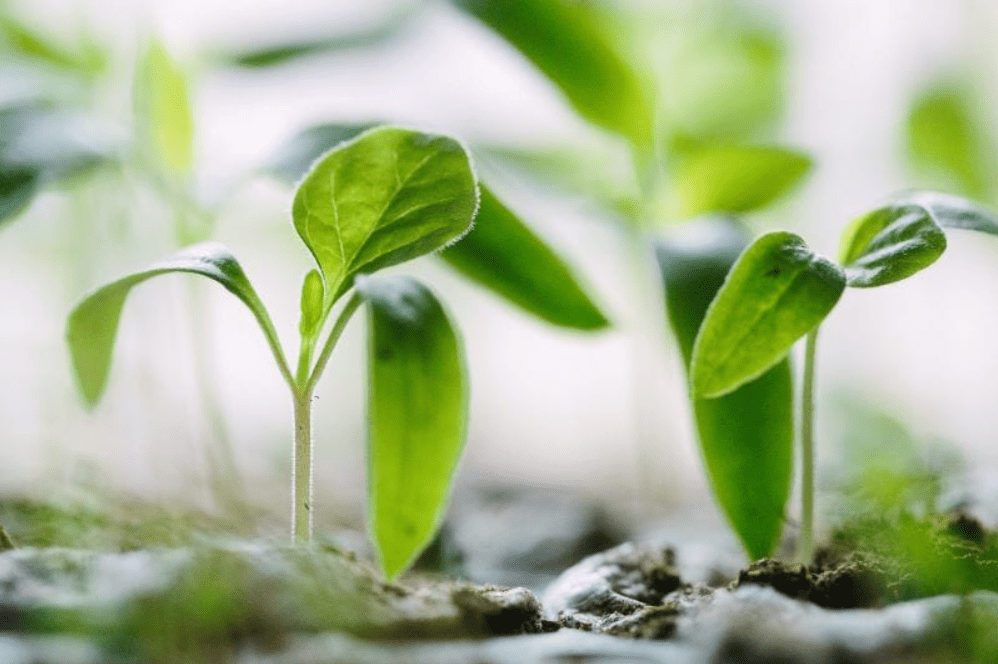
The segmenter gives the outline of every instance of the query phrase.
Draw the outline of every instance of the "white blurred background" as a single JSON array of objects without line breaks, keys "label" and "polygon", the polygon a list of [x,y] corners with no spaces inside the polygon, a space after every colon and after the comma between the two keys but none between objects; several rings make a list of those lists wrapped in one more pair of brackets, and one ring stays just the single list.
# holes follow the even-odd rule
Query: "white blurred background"
[{"label": "white blurred background", "polygon": [[[210,0],[10,0],[5,11],[55,37],[72,38],[85,28],[110,48],[116,72],[93,98],[95,110],[128,132],[132,61],[145,39],[156,34],[193,78],[198,189],[220,206],[216,238],[233,249],[271,312],[287,348],[294,349],[299,285],[310,260],[290,225],[290,189],[253,172],[297,131],[315,122],[383,120],[452,134],[472,143],[588,146],[618,161],[618,144],[578,118],[559,93],[518,54],[474,20],[441,3],[423,11],[391,42],[337,51],[265,71],[214,67],[216,53],[304,36],[362,31],[401,9],[394,0],[223,3]],[[137,189],[123,192],[117,180],[44,193],[26,213],[0,231],[0,491],[92,481],[159,496],[205,500],[204,438],[212,435],[195,377],[190,292],[201,292],[211,340],[210,363],[241,472],[260,503],[279,505],[286,501],[291,447],[291,402],[256,325],[240,303],[216,286],[179,277],[156,280],[135,290],[124,313],[109,390],[93,415],[84,411],[74,393],[63,336],[65,315],[86,289],[172,251],[168,212]],[[662,501],[702,500],[707,492],[685,398],[680,358],[664,327],[645,325],[664,316],[660,302],[644,303],[631,284],[625,244],[606,215],[580,201],[509,180],[512,206],[566,256],[615,324],[610,331],[592,334],[566,332],[543,325],[428,259],[401,268],[432,282],[463,330],[473,384],[470,432],[461,478],[572,486],[604,496],[630,497],[647,490]],[[817,166],[802,186],[750,220],[755,229],[787,228],[803,234],[819,252],[834,257],[839,233],[848,221],[896,192],[921,183],[904,161],[904,121],[913,96],[935,78],[957,73],[971,81],[984,115],[997,127],[998,6],[987,0],[758,0],[748,11],[783,34],[786,62],[784,107],[772,139],[810,152]],[[950,440],[973,467],[998,465],[998,237],[956,236],[937,265],[903,283],[869,291],[849,290],[822,330],[819,360],[819,455],[832,456],[823,402],[845,390],[905,419],[917,434]],[[338,348],[318,390],[314,409],[319,500],[357,511],[364,493],[364,324],[358,316]],[[730,12],[726,2],[689,2],[695,15]],[[674,1],[619,3],[629,12],[657,12]],[[7,72],[6,97],[16,97],[20,78]]]}]

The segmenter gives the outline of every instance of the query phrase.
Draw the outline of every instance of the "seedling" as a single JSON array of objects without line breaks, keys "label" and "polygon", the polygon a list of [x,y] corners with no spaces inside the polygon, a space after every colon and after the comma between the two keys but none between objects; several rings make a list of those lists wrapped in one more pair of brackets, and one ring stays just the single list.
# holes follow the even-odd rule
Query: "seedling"
[{"label": "seedling", "polygon": [[[998,235],[998,215],[964,198],[930,192],[917,192],[903,196],[854,220],[847,228],[841,240],[839,264],[818,256],[796,234],[780,231],[759,236],[740,256],[708,309],[693,346],[690,369],[692,397],[696,400],[714,400],[734,393],[783,363],[795,342],[806,335],[800,411],[800,443],[802,464],[801,527],[797,557],[808,562],[813,554],[814,472],[814,381],[819,325],[835,306],[847,286],[861,288],[881,286],[907,278],[935,262],[946,248],[946,228],[968,229]],[[764,455],[757,460],[745,457],[740,472],[749,477],[769,477]],[[714,476],[715,492],[739,492],[739,475]],[[778,530],[782,513],[761,513],[766,522],[751,527]],[[735,524],[744,542],[746,534]]]},{"label": "seedling", "polygon": [[292,212],[294,227],[318,265],[306,274],[301,293],[300,345],[296,368],[292,369],[267,311],[233,254],[214,241],[192,245],[170,258],[101,287],[84,298],[69,315],[67,335],[77,382],[87,406],[96,407],[107,383],[115,335],[126,298],[133,287],[153,277],[176,272],[198,274],[218,282],[248,307],[264,334],[282,377],[291,391],[294,409],[294,431],[291,532],[295,541],[309,541],[313,534],[311,405],[315,387],[346,324],[361,305],[368,304],[369,368],[368,521],[384,573],[391,579],[407,567],[432,536],[438,524],[464,441],[467,400],[465,369],[459,341],[446,312],[428,289],[409,277],[369,277],[375,271],[438,250],[462,237],[470,228],[479,203],[476,180],[466,151],[454,139],[387,126],[369,131],[327,153],[315,163],[296,189]]}]

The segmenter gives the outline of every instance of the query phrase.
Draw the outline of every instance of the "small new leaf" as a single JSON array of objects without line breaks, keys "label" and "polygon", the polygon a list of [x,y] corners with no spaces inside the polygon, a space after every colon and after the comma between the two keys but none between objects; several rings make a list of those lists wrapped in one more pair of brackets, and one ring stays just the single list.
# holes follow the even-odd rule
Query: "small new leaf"
[{"label": "small new leaf", "polygon": [[369,304],[369,381],[368,520],[384,574],[390,580],[408,567],[433,536],[441,521],[453,475],[464,447],[468,391],[462,349],[450,320],[432,293],[410,277],[357,279],[357,291]]},{"label": "small new leaf", "polygon": [[106,385],[113,352],[113,347],[124,303],[132,288],[155,276],[176,272],[199,274],[219,283],[247,305],[267,335],[277,342],[269,316],[236,259],[224,246],[214,242],[207,242],[191,246],[165,260],[99,288],[82,299],[69,315],[66,334],[76,379],[85,403],[92,409],[98,403]]},{"label": "small new leaf", "polygon": [[846,285],[845,273],[837,265],[815,254],[799,236],[786,232],[772,232],[758,238],[738,259],[708,310],[694,344],[691,368],[693,397],[710,398],[721,396],[758,377],[783,359],[795,342],[819,324],[835,306]]},{"label": "small new leaf", "polygon": [[735,145],[723,146],[715,145],[699,149],[687,158],[679,168],[674,183],[680,216],[687,217],[711,212],[720,213],[742,213],[764,207],[796,185],[810,171],[812,160],[803,153],[777,147]]},{"label": "small new leaf", "polygon": [[318,334],[323,315],[324,287],[320,273],[314,269],[308,272],[303,283],[300,304],[301,313],[299,331],[302,338],[311,338]]},{"label": "small new leaf", "polygon": [[325,279],[327,310],[352,284],[354,276],[361,272],[369,273],[438,250],[460,238],[470,229],[478,204],[476,180],[467,153],[459,143],[451,138],[392,127],[380,127],[334,149],[316,163],[300,184],[294,198],[293,217],[297,232],[313,255]]},{"label": "small new leaf", "polygon": [[840,260],[845,269],[849,287],[875,287],[905,279],[935,262],[946,248],[946,237],[936,213],[944,210],[929,198],[910,197],[899,200],[861,216],[846,228],[841,243]]},{"label": "small new leaf", "polygon": [[610,323],[583,289],[566,264],[483,185],[481,192],[481,203],[474,229],[459,242],[442,252],[441,257],[455,269],[527,311],[552,324],[583,330],[595,330],[605,328]]}]

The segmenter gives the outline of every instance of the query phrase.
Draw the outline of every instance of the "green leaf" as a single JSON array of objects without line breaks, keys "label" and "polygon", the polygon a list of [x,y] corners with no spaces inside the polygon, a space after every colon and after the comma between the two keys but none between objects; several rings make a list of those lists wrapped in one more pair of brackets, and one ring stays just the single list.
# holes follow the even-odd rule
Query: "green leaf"
[{"label": "green leaf", "polygon": [[[783,360],[758,378],[719,398],[692,400],[702,454],[715,496],[752,559],[758,559],[771,554],[779,540],[783,523],[783,510],[790,493],[794,439],[792,378],[788,360]],[[691,360],[695,337],[710,304],[749,239],[744,228],[732,220],[712,219],[691,224],[657,244],[656,251],[666,291],[668,317],[686,364]]]},{"label": "green leaf", "polygon": [[369,376],[368,519],[383,571],[389,580],[408,567],[433,537],[441,521],[450,487],[464,445],[468,395],[462,348],[450,320],[432,293],[414,280],[404,277],[357,278],[357,290],[369,303]]},{"label": "green leaf", "polygon": [[3,165],[0,169],[0,224],[13,219],[26,209],[30,204],[37,192],[39,187],[40,174],[36,169],[26,168],[13,168]]},{"label": "green leaf", "polygon": [[950,83],[943,83],[926,90],[914,101],[907,120],[907,145],[909,158],[915,167],[945,178],[942,184],[956,185],[962,193],[977,197],[990,195],[995,176],[995,170],[989,156],[993,151],[989,138],[981,125],[967,91],[961,86]]},{"label": "green leaf", "polygon": [[0,33],[6,46],[13,52],[32,60],[58,69],[87,71],[89,62],[56,44],[24,24],[9,16],[0,16]]},{"label": "green leaf", "polygon": [[691,366],[693,396],[703,398],[719,397],[759,376],[783,359],[797,340],[816,327],[835,306],[846,285],[846,278],[841,268],[813,253],[799,236],[786,232],[772,232],[762,236],[746,249],[732,268],[724,284],[710,306],[694,344]]},{"label": "green leaf", "polygon": [[710,212],[741,213],[764,207],[796,185],[811,170],[812,162],[808,155],[779,147],[733,145],[711,145],[696,150],[681,163],[674,178],[674,184],[679,216],[686,217]]},{"label": "green leaf", "polygon": [[599,126],[627,137],[639,147],[649,147],[652,136],[651,105],[641,80],[622,56],[606,28],[607,17],[596,10],[592,4],[562,0],[454,0],[455,4],[497,32],[522,53],[558,87],[582,116]]},{"label": "green leaf", "polygon": [[327,123],[310,127],[300,132],[284,145],[264,167],[264,171],[285,182],[294,183],[301,179],[321,156],[333,148],[379,125],[381,123]]},{"label": "green leaf", "polygon": [[301,296],[300,311],[301,309],[299,331],[302,338],[308,338],[318,334],[323,315],[324,287],[320,273],[314,269],[308,272],[303,283]]},{"label": "green leaf", "polygon": [[840,261],[844,265],[849,287],[875,287],[905,279],[935,262],[946,248],[946,237],[935,212],[945,208],[933,204],[928,197],[922,203],[917,197],[906,197],[874,210],[854,220],[846,229],[841,240]]},{"label": "green leaf", "polygon": [[226,247],[214,242],[207,242],[191,246],[169,258],[99,288],[83,298],[69,314],[66,333],[76,380],[87,407],[93,408],[99,401],[106,385],[113,352],[113,347],[124,303],[133,287],[153,277],[176,272],[199,274],[218,282],[247,305],[271,341],[276,341],[276,334],[266,311],[239,264]]},{"label": "green leaf", "polygon": [[942,193],[927,191],[919,191],[907,195],[904,200],[912,202],[923,207],[929,211],[935,221],[942,227],[963,230],[970,230],[998,236],[998,215],[995,211],[969,199]]},{"label": "green leaf", "polygon": [[579,284],[575,277],[562,260],[487,189],[483,186],[481,190],[481,203],[473,230],[459,242],[441,253],[441,257],[458,271],[525,310],[552,324],[584,330],[603,329],[610,323]]},{"label": "green leaf", "polygon": [[135,105],[146,134],[155,155],[168,169],[181,174],[188,173],[192,169],[194,158],[194,124],[188,82],[183,70],[175,63],[162,45],[157,42],[150,45],[138,63],[135,86]]},{"label": "green leaf", "polygon": [[467,154],[462,146],[451,138],[392,127],[382,127],[370,131],[336,148],[316,163],[299,186],[294,198],[293,209],[294,224],[301,238],[313,255],[326,281],[327,310],[351,285],[354,276],[363,271],[367,273],[435,251],[457,240],[470,229],[478,204],[476,180]]}]

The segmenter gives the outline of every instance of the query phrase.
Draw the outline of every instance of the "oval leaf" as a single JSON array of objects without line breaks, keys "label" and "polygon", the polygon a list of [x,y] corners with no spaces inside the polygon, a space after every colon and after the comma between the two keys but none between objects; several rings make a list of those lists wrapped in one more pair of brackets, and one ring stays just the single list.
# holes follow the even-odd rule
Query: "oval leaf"
[{"label": "oval leaf", "polygon": [[165,260],[99,288],[82,299],[69,315],[66,334],[77,383],[87,406],[93,408],[99,401],[107,382],[115,339],[124,302],[133,287],[153,277],[164,274],[180,272],[199,274],[219,283],[245,303],[269,336],[277,340],[269,316],[236,259],[224,246],[213,241],[191,246]]},{"label": "oval leaf", "polygon": [[338,147],[317,162],[299,186],[294,198],[293,211],[294,224],[301,238],[313,255],[326,281],[327,308],[350,287],[354,276],[361,271],[370,272],[435,251],[458,239],[470,229],[478,204],[476,181],[467,153],[459,143],[451,138],[382,126]]},{"label": "oval leaf", "polygon": [[854,221],[843,234],[840,259],[845,269],[849,287],[875,287],[905,279],[935,262],[946,248],[946,236],[936,218],[933,208],[912,198],[906,198],[869,212]]},{"label": "oval leaf", "polygon": [[[719,398],[692,400],[702,454],[715,497],[752,559],[759,559],[771,554],[781,537],[783,513],[791,488],[794,433],[792,377],[788,360],[783,360],[758,378]],[[667,313],[685,362],[689,364],[696,334],[712,300],[749,239],[745,229],[732,220],[708,220],[686,226],[679,233],[657,244],[657,255],[667,295]]]},{"label": "oval leaf", "polygon": [[459,242],[441,253],[441,257],[458,271],[525,310],[552,324],[584,330],[602,329],[608,325],[608,321],[582,288],[570,270],[556,254],[483,186],[481,190],[481,204],[473,230]]},{"label": "oval leaf", "polygon": [[681,164],[675,177],[674,184],[679,216],[688,217],[710,212],[731,213],[747,212],[767,205],[797,184],[810,171],[812,160],[803,153],[777,147],[751,146],[710,146],[698,149]]},{"label": "oval leaf", "polygon": [[620,54],[605,27],[607,18],[596,11],[591,3],[583,3],[566,0],[454,0],[456,5],[487,25],[506,39],[557,85],[580,114],[597,125],[627,137],[639,147],[646,147],[651,143],[652,131],[650,103],[639,78]]},{"label": "oval leaf", "polygon": [[173,60],[161,44],[153,43],[146,51],[139,63],[136,74],[135,91],[135,105],[154,153],[165,166],[178,173],[187,173],[192,169],[194,157],[194,124],[187,79],[183,71]]},{"label": "oval leaf", "polygon": [[738,259],[708,310],[694,344],[691,366],[692,389],[694,397],[711,398],[724,395],[760,375],[783,359],[795,342],[819,324],[835,306],[845,287],[845,274],[837,265],[813,253],[799,236],[786,232],[772,232],[758,238]]},{"label": "oval leaf", "polygon": [[441,521],[454,473],[464,447],[468,394],[462,349],[449,318],[431,292],[411,278],[357,278],[357,290],[369,303],[369,368],[368,519],[383,571],[389,580],[408,567],[433,537]]},{"label": "oval leaf", "polygon": [[985,196],[990,193],[995,177],[995,170],[989,157],[993,150],[972,104],[972,98],[962,86],[945,82],[925,91],[914,101],[907,120],[907,144],[909,157],[917,168],[945,178],[945,183],[957,185],[961,192],[973,196]]}]

